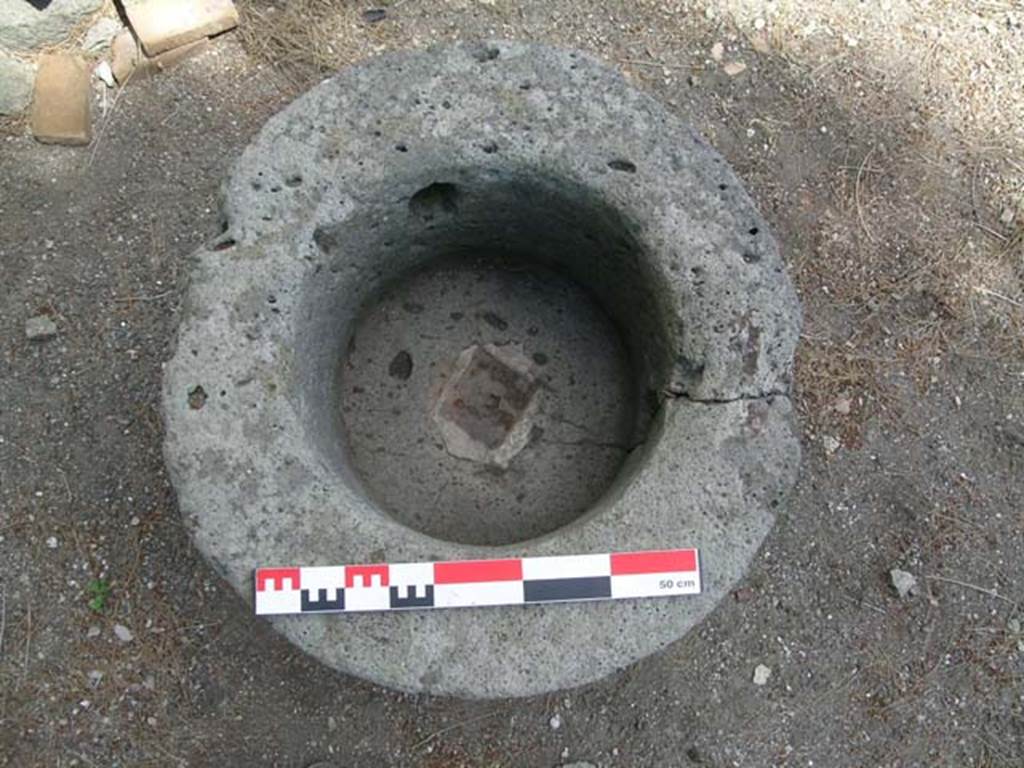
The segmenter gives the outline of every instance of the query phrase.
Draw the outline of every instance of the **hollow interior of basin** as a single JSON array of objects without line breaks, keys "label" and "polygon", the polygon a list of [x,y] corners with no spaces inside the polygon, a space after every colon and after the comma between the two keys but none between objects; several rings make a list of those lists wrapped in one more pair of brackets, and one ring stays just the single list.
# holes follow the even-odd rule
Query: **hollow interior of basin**
[{"label": "hollow interior of basin", "polygon": [[625,215],[606,190],[532,171],[489,167],[415,171],[413,178],[390,177],[378,187],[360,186],[360,200],[344,203],[338,220],[315,227],[308,252],[314,266],[302,288],[301,323],[293,352],[308,438],[345,484],[405,526],[445,541],[485,545],[513,544],[552,532],[590,511],[625,485],[642,462],[635,461],[674,361],[673,304],[660,263],[642,242],[642,226]]},{"label": "hollow interior of basin", "polygon": [[440,260],[398,281],[366,309],[356,324],[340,372],[340,406],[352,465],[373,501],[405,524],[435,537],[465,543],[495,545],[529,539],[557,529],[584,513],[610,486],[645,429],[645,408],[628,349],[615,324],[587,289],[563,273],[520,259],[494,259],[484,256]]}]

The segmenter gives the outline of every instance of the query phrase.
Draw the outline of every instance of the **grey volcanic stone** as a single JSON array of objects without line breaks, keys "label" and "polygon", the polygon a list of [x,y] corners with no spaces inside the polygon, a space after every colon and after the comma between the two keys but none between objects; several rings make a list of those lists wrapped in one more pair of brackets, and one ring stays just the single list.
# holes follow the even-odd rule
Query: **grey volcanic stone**
[{"label": "grey volcanic stone", "polygon": [[82,40],[82,49],[88,52],[95,52],[105,50],[110,47],[113,39],[123,28],[122,24],[118,20],[108,17],[101,17],[87,30]]},{"label": "grey volcanic stone", "polygon": [[[165,455],[184,518],[200,550],[241,595],[251,601],[253,569],[260,566],[547,555],[690,546],[700,547],[704,592],[696,597],[561,605],[278,618],[271,623],[290,640],[331,667],[404,690],[477,697],[528,695],[588,683],[666,646],[702,620],[743,575],[796,476],[800,452],[789,397],[793,349],[799,334],[799,306],[769,229],[722,158],[685,124],[588,55],[529,44],[499,41],[384,56],[340,72],[273,117],[239,160],[225,188],[226,233],[195,256],[175,354],[164,375]],[[586,285],[621,329],[635,360],[637,381],[655,408],[652,425],[608,491],[579,519],[547,535],[502,546],[477,546],[431,537],[401,523],[369,499],[345,449],[339,413],[338,373],[358,312],[396,277],[439,255],[481,253],[527,256]],[[202,409],[189,406],[197,386],[209,396]]]},{"label": "grey volcanic stone", "polygon": [[31,64],[0,55],[0,115],[12,115],[20,113],[30,104],[35,77],[35,67]]},{"label": "grey volcanic stone", "polygon": [[39,10],[24,0],[0,0],[0,50],[17,51],[26,51],[63,41],[75,27],[94,13],[102,6],[104,0],[53,0],[44,10]]}]

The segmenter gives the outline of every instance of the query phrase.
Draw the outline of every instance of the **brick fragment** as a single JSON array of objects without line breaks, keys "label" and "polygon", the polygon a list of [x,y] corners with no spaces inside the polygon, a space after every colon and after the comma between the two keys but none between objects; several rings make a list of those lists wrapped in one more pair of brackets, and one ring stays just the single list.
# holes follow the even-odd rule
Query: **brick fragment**
[{"label": "brick fragment", "polygon": [[32,132],[37,140],[44,143],[83,145],[90,143],[92,137],[90,104],[91,96],[89,70],[83,57],[66,54],[45,54],[40,56],[30,120]]},{"label": "brick fragment", "polygon": [[147,0],[141,3],[129,5],[125,8],[129,22],[145,53],[152,57],[164,52],[233,28],[238,25],[238,13],[231,0]]},{"label": "brick fragment", "polygon": [[130,78],[141,79],[156,73],[165,71],[209,48],[209,38],[204,38],[151,57],[145,54],[130,31],[125,30],[112,41],[111,64],[115,79],[123,86]]}]

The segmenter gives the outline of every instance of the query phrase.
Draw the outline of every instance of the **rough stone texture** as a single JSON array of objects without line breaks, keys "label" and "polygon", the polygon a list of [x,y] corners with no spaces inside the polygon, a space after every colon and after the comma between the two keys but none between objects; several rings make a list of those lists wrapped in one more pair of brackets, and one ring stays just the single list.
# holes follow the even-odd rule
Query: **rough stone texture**
[{"label": "rough stone texture", "polygon": [[188,59],[206,50],[209,46],[209,38],[204,38],[160,54],[154,57],[147,56],[130,30],[124,29],[113,39],[111,47],[111,65],[114,77],[123,86],[130,78],[138,80],[167,70]]},{"label": "rough stone texture", "polygon": [[40,57],[31,114],[31,127],[34,137],[41,142],[75,145],[88,144],[91,140],[91,115],[90,106],[91,92],[88,67],[82,58],[65,54],[48,54]]},{"label": "rough stone texture", "polygon": [[[425,560],[558,554],[692,545],[701,548],[705,592],[687,599],[329,617],[292,617],[273,621],[277,630],[328,665],[398,688],[477,697],[523,695],[578,685],[598,678],[667,645],[699,622],[739,579],[774,521],[774,511],[795,479],[799,455],[788,392],[799,307],[772,237],[730,168],[700,137],[614,73],[583,54],[518,43],[494,42],[382,57],[346,71],[312,90],[270,121],[239,162],[226,187],[227,232],[196,256],[175,354],[164,379],[165,454],[185,519],[199,548],[240,594],[251,600],[253,568],[263,565]],[[395,275],[444,248],[496,247],[511,241],[588,285],[631,339],[640,372],[660,405],[645,443],[632,451],[618,480],[587,514],[553,534],[503,547],[466,546],[423,535],[374,508],[345,458],[336,415],[336,370],[358,307]],[[201,386],[209,397],[202,409],[190,408],[189,393]]]},{"label": "rough stone texture", "polygon": [[24,0],[0,0],[0,50],[17,51],[27,51],[49,44],[61,43],[74,28],[85,20],[102,6],[104,0],[54,0],[43,10],[38,10]]},{"label": "rough stone texture", "polygon": [[[579,517],[614,482],[631,447],[642,441],[651,416],[645,393],[633,386],[638,375],[620,333],[593,296],[578,282],[526,260],[499,264],[481,257],[439,263],[398,281],[364,311],[355,325],[338,383],[343,430],[352,464],[374,504],[407,525],[429,535],[472,544],[495,545],[521,541],[548,533]],[[530,443],[506,455],[507,469],[463,459],[446,449],[444,428],[432,418],[442,391],[466,348],[490,345],[525,357],[540,387],[532,399],[528,418],[519,420]],[[502,391],[493,392],[498,399],[483,402],[511,415],[520,408],[504,409]]]},{"label": "rough stone texture", "polygon": [[21,113],[30,103],[35,75],[35,69],[32,64],[0,55],[0,115],[12,115]]},{"label": "rough stone texture", "polygon": [[97,52],[107,49],[116,35],[123,29],[122,23],[116,19],[104,16],[98,19],[86,32],[82,40],[82,49],[88,52]]},{"label": "rough stone texture", "polygon": [[238,14],[231,0],[149,0],[141,3],[128,5],[125,9],[130,23],[146,54],[152,56],[177,48],[197,40],[234,28],[238,23]]}]

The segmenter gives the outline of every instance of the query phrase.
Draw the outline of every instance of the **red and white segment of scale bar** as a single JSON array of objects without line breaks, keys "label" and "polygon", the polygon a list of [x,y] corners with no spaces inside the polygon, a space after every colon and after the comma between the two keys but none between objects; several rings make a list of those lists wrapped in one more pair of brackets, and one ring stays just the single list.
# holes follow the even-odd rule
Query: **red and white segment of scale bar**
[{"label": "red and white segment of scale bar", "polygon": [[257,615],[331,613],[532,604],[573,601],[610,600],[700,594],[701,584],[698,551],[693,548],[560,556],[410,563],[304,567],[268,567],[255,570],[255,610]]}]

